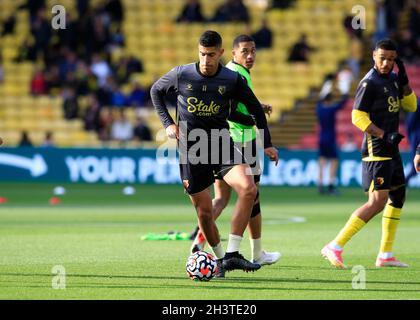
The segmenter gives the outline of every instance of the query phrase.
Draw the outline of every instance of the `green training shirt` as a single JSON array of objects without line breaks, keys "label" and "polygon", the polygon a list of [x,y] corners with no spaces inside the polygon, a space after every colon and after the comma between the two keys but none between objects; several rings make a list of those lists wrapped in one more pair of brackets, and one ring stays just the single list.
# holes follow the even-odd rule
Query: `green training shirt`
[{"label": "green training shirt", "polygon": [[[244,143],[256,139],[256,133],[255,126],[249,126],[230,121],[228,121],[230,129],[230,134],[234,142]],[[242,75],[246,79],[247,83],[251,90],[253,90],[252,81],[251,83],[250,73],[248,69],[237,63],[232,60],[225,66],[230,69],[237,72]],[[250,114],[246,107],[243,103],[238,103],[237,111],[242,113],[248,115]]]}]

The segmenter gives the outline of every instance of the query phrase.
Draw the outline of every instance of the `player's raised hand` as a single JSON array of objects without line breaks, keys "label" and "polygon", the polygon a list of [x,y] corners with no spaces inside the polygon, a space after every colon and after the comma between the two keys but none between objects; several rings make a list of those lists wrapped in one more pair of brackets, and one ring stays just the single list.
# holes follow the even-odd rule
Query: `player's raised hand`
[{"label": "player's raised hand", "polygon": [[399,70],[398,73],[398,82],[401,87],[407,86],[409,82],[405,67],[403,62],[400,58],[396,58],[395,61],[395,62],[397,65]]},{"label": "player's raised hand", "polygon": [[275,161],[275,165],[277,166],[278,162],[278,152],[276,148],[272,147],[269,147],[264,149],[264,152],[270,160],[271,161]]},{"label": "player's raised hand", "polygon": [[261,104],[262,107],[265,113],[269,115],[267,116],[270,116],[272,112],[273,109],[271,105],[267,104]]},{"label": "player's raised hand", "polygon": [[414,159],[414,165],[416,172],[420,172],[420,155],[418,154],[417,154]]},{"label": "player's raised hand", "polygon": [[177,125],[173,124],[171,125],[170,125],[166,128],[166,132],[167,136],[171,139],[179,139],[179,129]]}]

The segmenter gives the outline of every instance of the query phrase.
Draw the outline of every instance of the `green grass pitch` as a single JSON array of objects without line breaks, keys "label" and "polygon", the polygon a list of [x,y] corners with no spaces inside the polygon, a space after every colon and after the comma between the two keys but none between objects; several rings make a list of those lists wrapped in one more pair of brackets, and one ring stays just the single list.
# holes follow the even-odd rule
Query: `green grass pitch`
[{"label": "green grass pitch", "polygon": [[[9,201],[0,205],[0,299],[151,299],[155,300],[176,299],[399,299],[420,299],[420,190],[408,190],[407,199],[394,248],[398,258],[410,264],[409,269],[376,269],[374,264],[380,242],[381,228],[380,216],[376,217],[347,244],[344,254],[345,263],[351,267],[347,270],[334,270],[320,255],[321,247],[336,235],[354,209],[362,204],[366,198],[360,189],[343,189],[340,197],[318,195],[315,188],[294,188],[262,187],[263,247],[267,250],[280,250],[284,257],[276,264],[264,267],[257,272],[248,274],[241,271],[228,272],[225,279],[202,282],[191,281],[185,274],[185,265],[190,245],[190,241],[142,241],[141,236],[149,232],[164,233],[170,230],[192,232],[196,220],[193,208],[180,186],[136,186],[136,195],[122,196],[123,185],[64,185],[67,191],[59,205],[52,206],[47,201],[52,196],[53,184],[39,184],[1,183],[0,197],[6,197]],[[354,289],[352,267],[358,265],[365,267],[366,289]],[[223,239],[227,238],[232,208],[230,204],[217,223]],[[58,265],[65,268],[65,289],[53,289],[56,278],[52,268]],[[241,245],[244,256],[251,258],[247,232]]]}]

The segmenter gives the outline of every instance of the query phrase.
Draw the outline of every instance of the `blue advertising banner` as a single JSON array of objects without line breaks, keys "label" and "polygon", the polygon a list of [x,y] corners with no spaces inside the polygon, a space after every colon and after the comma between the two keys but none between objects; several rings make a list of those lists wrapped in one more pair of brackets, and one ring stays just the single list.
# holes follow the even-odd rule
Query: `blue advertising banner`
[{"label": "blue advertising banner", "polygon": [[[156,157],[156,149],[70,149],[48,148],[0,148],[0,181],[55,182],[92,183],[157,184],[180,184],[178,161],[174,156],[162,157]],[[279,149],[280,160],[278,166],[264,158],[263,173],[260,184],[266,185],[287,186],[311,186],[316,185],[319,170],[318,168],[317,155],[316,151],[292,151]],[[361,186],[361,163],[359,151],[358,152],[340,153],[340,164],[337,173],[339,186]],[[408,153],[402,153],[406,173],[410,170],[412,161]],[[410,187],[420,187],[420,175],[416,175],[410,182]],[[326,175],[329,170],[324,170]]]}]

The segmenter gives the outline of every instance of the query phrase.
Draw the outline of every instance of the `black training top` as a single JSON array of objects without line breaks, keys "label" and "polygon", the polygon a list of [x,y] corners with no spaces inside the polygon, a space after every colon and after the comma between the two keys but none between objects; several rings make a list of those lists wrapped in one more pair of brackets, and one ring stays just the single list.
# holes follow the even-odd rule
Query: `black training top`
[{"label": "black training top", "polygon": [[255,121],[258,128],[264,130],[264,148],[271,147],[271,138],[265,115],[260,103],[252,91],[248,86],[245,79],[238,73],[230,70],[220,64],[217,73],[213,76],[205,76],[199,70],[198,62],[185,65],[179,66],[174,68],[154,83],[150,92],[153,104],[159,116],[162,123],[165,128],[174,123],[164,102],[164,95],[170,91],[174,91],[178,94],[177,103],[177,110],[178,118],[176,122],[185,121],[187,125],[187,134],[193,129],[198,128],[210,133],[212,129],[230,129],[227,120],[236,107],[234,105],[233,100],[240,101],[246,105],[250,113],[255,117]]},{"label": "black training top", "polygon": [[[357,89],[353,109],[367,112],[372,123],[386,132],[398,132],[399,124],[399,117],[400,101],[398,97],[399,91],[397,79],[397,75],[392,72],[387,75],[380,75],[375,68],[372,68],[360,82]],[[380,138],[375,137],[365,133],[362,149],[362,156],[368,160],[382,160],[379,158],[391,158],[398,153],[398,146],[392,146]]]}]

